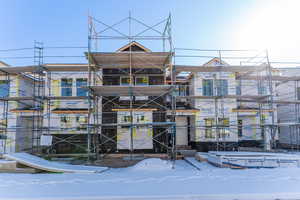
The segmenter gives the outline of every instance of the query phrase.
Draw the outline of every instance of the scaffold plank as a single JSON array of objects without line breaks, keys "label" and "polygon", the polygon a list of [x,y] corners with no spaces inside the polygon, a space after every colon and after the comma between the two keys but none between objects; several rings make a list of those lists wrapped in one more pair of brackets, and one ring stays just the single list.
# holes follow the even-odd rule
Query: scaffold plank
[{"label": "scaffold plank", "polygon": [[148,86],[96,86],[86,87],[92,90],[95,95],[100,96],[160,96],[165,94],[166,93],[170,92],[173,87],[168,85],[152,85]]},{"label": "scaffold plank", "polygon": [[107,68],[111,67],[111,68],[120,66],[127,67],[131,66],[133,68],[144,68],[148,66],[149,67],[159,67],[163,68],[169,61],[169,56],[171,56],[171,53],[167,52],[92,52],[89,54],[91,57],[91,64],[94,64],[98,66],[102,66]]}]

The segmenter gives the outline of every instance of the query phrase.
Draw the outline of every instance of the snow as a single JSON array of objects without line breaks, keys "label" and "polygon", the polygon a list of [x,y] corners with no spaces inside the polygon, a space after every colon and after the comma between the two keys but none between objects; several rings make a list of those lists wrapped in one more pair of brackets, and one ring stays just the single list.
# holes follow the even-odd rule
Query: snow
[{"label": "snow", "polygon": [[208,154],[208,161],[215,164],[219,166],[228,165],[236,166],[241,167],[254,167],[258,168],[263,167],[267,168],[284,167],[300,167],[300,156],[296,154],[284,153],[276,153],[254,152],[226,152],[218,151],[220,152],[210,151]]},{"label": "snow", "polygon": [[275,157],[292,158],[299,159],[300,157],[300,155],[296,153],[284,153],[262,152],[247,152],[229,151],[209,151],[208,154],[211,155],[211,154],[219,156],[231,156],[248,157],[252,157],[250,156],[259,157]]},{"label": "snow", "polygon": [[151,159],[146,159],[141,161],[134,166],[130,168],[133,170],[144,170],[148,171],[159,170],[170,170],[172,167],[172,163],[170,161],[164,160],[157,158],[149,158]]},{"label": "snow", "polygon": [[16,161],[24,165],[43,170],[51,172],[59,172],[80,173],[94,173],[101,172],[108,169],[107,167],[96,167],[92,166],[74,165],[66,164],[55,162],[49,161],[36,156],[31,155],[27,153],[13,153],[11,154],[7,154],[3,155],[4,158]]},{"label": "snow", "polygon": [[[215,199],[213,200],[243,199],[247,200],[270,199],[300,199],[300,168],[253,169],[235,170],[227,168],[220,168],[214,167],[205,162],[197,163],[197,165],[201,170],[196,169],[183,160],[176,160],[175,169],[171,169],[158,166],[160,162],[164,167],[169,164],[155,159],[150,160],[145,160],[133,167],[108,170],[102,173],[86,174],[75,173],[53,174],[0,174],[0,200],[24,199],[29,200],[33,199],[62,200],[87,200],[134,199],[165,199],[206,200]],[[156,170],[147,170],[146,165],[150,167],[156,166]],[[198,162],[190,158],[193,163]]]}]

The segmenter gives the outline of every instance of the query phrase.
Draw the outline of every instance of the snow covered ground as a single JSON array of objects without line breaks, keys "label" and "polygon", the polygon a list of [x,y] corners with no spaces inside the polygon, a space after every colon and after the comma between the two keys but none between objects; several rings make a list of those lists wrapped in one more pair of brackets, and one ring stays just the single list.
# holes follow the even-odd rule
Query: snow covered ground
[{"label": "snow covered ground", "polygon": [[182,199],[204,199],[202,200],[217,199],[223,200],[232,199],[245,199],[249,200],[262,199],[300,199],[300,168],[255,169],[237,170],[226,168],[217,168],[212,166],[207,163],[201,163],[191,160],[202,170],[198,170],[183,160],[176,161],[175,169],[172,169],[171,163],[157,159],[145,160],[133,167],[118,169],[111,169],[102,173],[96,174],[81,174],[77,173],[69,174],[0,174],[0,199],[24,199],[28,200],[33,199],[46,199],[50,200],[61,199],[68,200],[122,199],[130,200],[135,199]]}]

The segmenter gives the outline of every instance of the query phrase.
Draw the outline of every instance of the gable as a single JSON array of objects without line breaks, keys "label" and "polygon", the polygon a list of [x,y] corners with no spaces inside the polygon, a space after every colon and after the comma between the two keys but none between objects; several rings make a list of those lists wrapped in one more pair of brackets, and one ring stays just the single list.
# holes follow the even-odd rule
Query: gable
[{"label": "gable", "polygon": [[150,50],[137,42],[134,41],[124,46],[117,50],[117,52],[126,52],[132,50],[130,51],[141,52],[151,52]]},{"label": "gable", "polygon": [[123,51],[130,51],[130,47],[131,49],[131,51],[146,51],[144,49],[136,45],[132,45],[122,50]]},{"label": "gable", "polygon": [[203,65],[208,66],[227,66],[230,65],[222,60],[219,59],[221,58],[216,57],[210,60],[206,63]]}]

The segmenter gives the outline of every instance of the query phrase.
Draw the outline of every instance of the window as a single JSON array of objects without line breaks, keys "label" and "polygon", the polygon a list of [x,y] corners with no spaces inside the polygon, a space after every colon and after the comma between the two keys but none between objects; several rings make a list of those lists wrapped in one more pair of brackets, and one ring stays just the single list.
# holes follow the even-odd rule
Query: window
[{"label": "window", "polygon": [[261,95],[266,95],[267,93],[267,88],[264,86],[260,86],[258,89],[258,94]]},{"label": "window", "polygon": [[300,100],[300,87],[297,87],[297,100]]},{"label": "window", "polygon": [[217,94],[217,96],[223,96],[228,95],[228,81],[226,80],[219,79],[221,80],[216,80]]},{"label": "window", "polygon": [[82,116],[76,116],[76,123],[82,123],[80,124],[87,123],[88,119],[88,117],[86,116],[80,115]]},{"label": "window", "polygon": [[66,116],[61,116],[60,120],[62,124],[63,123],[68,123],[70,120],[70,118]]},{"label": "window", "polygon": [[206,118],[205,120],[204,118],[205,124],[205,138],[213,138],[213,134],[212,127],[214,123],[214,119],[212,118]]},{"label": "window", "polygon": [[60,125],[62,129],[65,129],[73,127],[72,126],[72,122],[71,117],[67,116],[63,115],[65,116],[61,116],[60,119]]},{"label": "window", "polygon": [[185,85],[176,85],[175,88],[176,86],[175,90],[176,88],[175,93],[175,95],[178,96],[187,96],[187,87],[189,86]]},{"label": "window", "polygon": [[242,137],[243,125],[243,120],[239,119],[238,122],[238,136],[241,137]]},{"label": "window", "polygon": [[76,116],[77,131],[78,130],[86,130],[87,128],[85,124],[89,123],[88,122],[88,117],[83,115],[78,115],[80,116]]},{"label": "window", "polygon": [[138,85],[148,85],[149,84],[149,80],[147,76],[138,76],[140,77],[136,77],[135,80],[135,84]]},{"label": "window", "polygon": [[241,95],[242,93],[241,82],[238,82],[236,88],[236,95]]},{"label": "window", "polygon": [[213,80],[211,79],[207,79],[202,81],[203,87],[203,96],[213,96]]},{"label": "window", "polygon": [[9,81],[7,80],[0,80],[0,97],[8,97],[9,95]]},{"label": "window", "polygon": [[72,79],[68,79],[64,78],[65,79],[61,79],[61,95],[64,96],[72,96],[72,81],[73,81]]},{"label": "window", "polygon": [[[262,114],[260,119],[260,123],[263,124],[265,124],[266,120],[266,115],[264,114]],[[261,128],[261,137],[264,138],[265,134],[265,128],[263,125]]]},{"label": "window", "polygon": [[77,91],[76,89],[77,96],[87,96],[87,89],[81,87],[87,86],[87,79],[85,78],[79,78],[77,79],[76,80],[76,85]]},{"label": "window", "polygon": [[130,77],[128,76],[122,76],[124,77],[120,77],[120,85],[129,85],[130,83]]},{"label": "window", "polygon": [[229,129],[230,125],[229,122],[229,118],[218,118],[220,130],[220,133],[218,137],[220,138],[220,137],[224,138],[229,137]]},{"label": "window", "polygon": [[121,122],[125,123],[132,122],[132,117],[130,115],[126,115],[122,117]]},{"label": "window", "polygon": [[143,115],[138,115],[137,118],[137,123],[141,122],[145,122],[145,116]]}]

